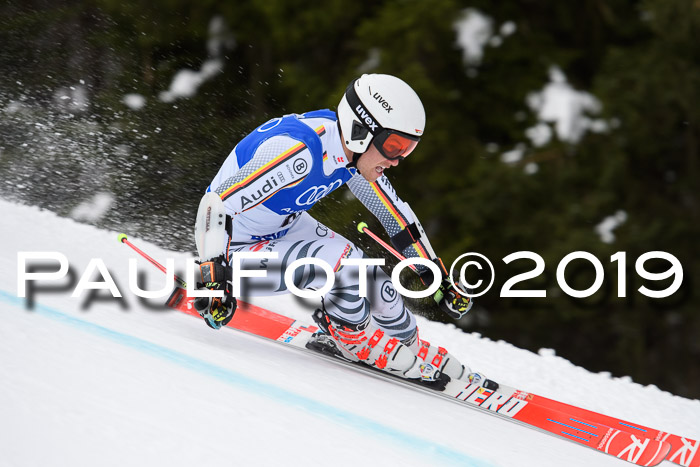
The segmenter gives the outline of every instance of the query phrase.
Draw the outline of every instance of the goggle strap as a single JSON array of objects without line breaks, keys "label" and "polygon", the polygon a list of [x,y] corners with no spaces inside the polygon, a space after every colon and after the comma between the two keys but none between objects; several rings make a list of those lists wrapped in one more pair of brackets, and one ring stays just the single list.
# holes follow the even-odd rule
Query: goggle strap
[{"label": "goggle strap", "polygon": [[354,85],[357,80],[353,80],[346,90],[345,96],[351,109],[361,124],[374,136],[375,136],[385,129],[380,125],[378,121],[362,103],[354,87]]}]

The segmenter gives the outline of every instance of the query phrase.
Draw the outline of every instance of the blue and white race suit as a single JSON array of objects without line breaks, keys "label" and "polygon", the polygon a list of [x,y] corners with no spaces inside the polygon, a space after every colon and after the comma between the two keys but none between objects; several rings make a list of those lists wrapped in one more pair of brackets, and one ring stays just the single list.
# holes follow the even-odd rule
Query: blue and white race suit
[{"label": "blue and white race suit", "polygon": [[[268,295],[288,292],[284,279],[285,267],[299,258],[316,257],[331,266],[335,274],[335,286],[322,298],[327,313],[350,323],[363,323],[369,318],[372,324],[417,352],[419,343],[415,318],[393,286],[389,277],[378,267],[367,267],[368,297],[359,297],[359,267],[340,265],[343,258],[362,258],[363,254],[352,242],[317,221],[306,212],[327,195],[346,184],[357,198],[377,217],[391,237],[397,236],[417,221],[410,207],[399,198],[384,174],[376,182],[370,183],[353,168],[349,168],[335,114],[328,109],[299,114],[295,114],[273,119],[260,126],[238,143],[223,164],[207,190],[219,193],[233,222],[232,237],[229,252],[244,251],[278,252],[278,260],[242,260],[242,269],[266,269],[266,277],[244,279],[242,290],[245,295]],[[318,290],[326,284],[326,274],[316,266],[307,265],[296,270],[293,281],[298,288]],[[415,243],[406,242],[402,252],[407,257],[420,257],[434,259],[435,255],[426,237],[422,235]]]}]

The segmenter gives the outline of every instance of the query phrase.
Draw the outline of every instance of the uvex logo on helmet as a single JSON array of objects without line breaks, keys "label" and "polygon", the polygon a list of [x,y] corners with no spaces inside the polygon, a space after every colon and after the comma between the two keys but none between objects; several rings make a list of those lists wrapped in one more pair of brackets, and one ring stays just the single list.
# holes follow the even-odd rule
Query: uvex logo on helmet
[{"label": "uvex logo on helmet", "polygon": [[376,100],[377,100],[382,107],[389,113],[393,110],[393,107],[389,104],[387,100],[382,97],[378,92],[372,93],[371,88],[368,87],[370,95]]},{"label": "uvex logo on helmet", "polygon": [[421,135],[425,126],[425,110],[417,94],[406,82],[392,75],[378,74],[365,74],[350,82],[338,105],[338,122],[346,148],[356,154],[365,153],[371,145],[373,138],[384,129],[416,136]]},{"label": "uvex logo on helmet", "polygon": [[369,113],[365,110],[362,104],[358,104],[355,110],[356,110],[358,116],[365,121],[370,130],[373,134],[377,129],[377,124],[372,118]]}]

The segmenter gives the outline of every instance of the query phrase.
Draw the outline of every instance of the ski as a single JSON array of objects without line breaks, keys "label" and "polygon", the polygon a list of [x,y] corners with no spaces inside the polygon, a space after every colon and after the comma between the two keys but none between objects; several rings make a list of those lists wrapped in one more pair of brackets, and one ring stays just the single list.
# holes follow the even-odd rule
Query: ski
[{"label": "ski", "polygon": [[671,445],[671,450],[665,459],[684,467],[700,467],[700,455],[698,451],[700,447],[700,441],[676,435],[607,415],[529,393],[523,393],[522,396],[534,403],[567,413],[575,417],[582,417],[597,423],[601,423],[631,433],[640,434],[645,437],[667,442]]},{"label": "ski", "polygon": [[[340,363],[382,379],[417,389],[525,426],[543,431],[569,441],[578,443],[601,452],[641,466],[656,466],[670,454],[672,446],[666,439],[653,439],[641,431],[631,432],[615,423],[604,423],[599,417],[589,418],[582,412],[576,412],[577,408],[506,386],[500,385],[498,389],[492,390],[457,380],[450,381],[443,391],[435,391],[424,386],[377,370],[367,365],[355,363],[307,349],[306,345],[312,334],[319,329],[314,325],[303,325],[293,319],[247,303],[239,301],[237,310],[228,326],[238,330],[275,341],[296,349]],[[184,289],[176,288],[166,304],[171,307],[192,315],[199,317]],[[590,411],[592,415],[600,415]]]}]

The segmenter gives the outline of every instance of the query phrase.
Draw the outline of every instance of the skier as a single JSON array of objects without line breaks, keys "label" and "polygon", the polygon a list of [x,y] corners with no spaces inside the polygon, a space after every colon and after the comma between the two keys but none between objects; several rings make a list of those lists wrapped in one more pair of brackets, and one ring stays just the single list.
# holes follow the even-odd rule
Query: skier
[{"label": "skier", "polygon": [[[275,118],[261,125],[238,143],[223,164],[207,190],[219,195],[231,220],[229,249],[215,258],[201,258],[202,288],[225,291],[223,299],[197,298],[195,306],[210,327],[217,329],[229,322],[236,308],[236,298],[232,296],[230,253],[244,251],[277,252],[278,259],[241,260],[241,270],[265,270],[265,277],[246,278],[244,292],[262,295],[288,292],[283,279],[286,267],[296,259],[309,257],[318,258],[333,267],[335,284],[324,296],[314,318],[323,331],[314,335],[309,345],[353,361],[360,361],[403,378],[445,384],[450,378],[479,383],[484,378],[463,365],[444,349],[419,338],[415,318],[393,286],[389,277],[377,266],[367,267],[368,290],[365,298],[359,295],[359,267],[342,265],[340,260],[364,258],[363,253],[351,242],[314,219],[307,211],[323,198],[346,183],[351,191],[382,223],[395,247],[409,258],[421,257],[434,261],[442,272],[442,283],[434,298],[440,308],[453,318],[460,318],[472,307],[472,301],[453,287],[443,264],[435,254],[421,225],[409,206],[399,198],[383,172],[409,157],[418,143],[425,127],[425,112],[419,97],[407,83],[392,75],[366,74],[350,83],[335,112],[321,110]],[[294,272],[294,284],[300,289],[319,290],[326,282],[325,273],[318,266],[307,264]],[[428,285],[434,280],[428,267],[417,266]]]}]

